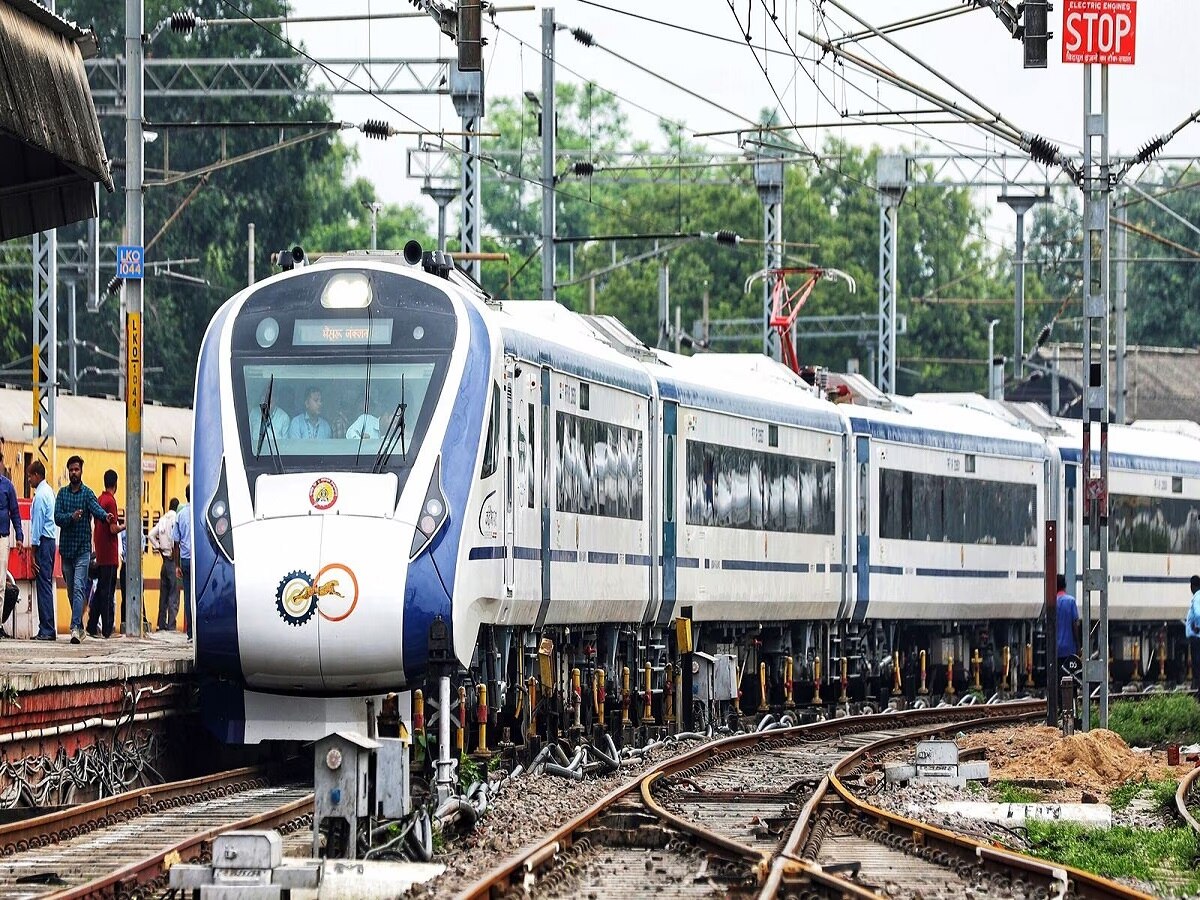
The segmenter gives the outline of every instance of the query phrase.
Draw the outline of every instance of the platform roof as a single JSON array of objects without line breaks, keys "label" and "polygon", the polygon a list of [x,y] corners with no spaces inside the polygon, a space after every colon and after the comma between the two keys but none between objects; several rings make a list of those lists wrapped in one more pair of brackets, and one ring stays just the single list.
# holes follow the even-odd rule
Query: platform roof
[{"label": "platform roof", "polygon": [[94,185],[98,182],[111,191],[114,185],[82,59],[96,55],[95,35],[53,14],[32,0],[0,0],[0,241],[94,217],[95,211]]}]

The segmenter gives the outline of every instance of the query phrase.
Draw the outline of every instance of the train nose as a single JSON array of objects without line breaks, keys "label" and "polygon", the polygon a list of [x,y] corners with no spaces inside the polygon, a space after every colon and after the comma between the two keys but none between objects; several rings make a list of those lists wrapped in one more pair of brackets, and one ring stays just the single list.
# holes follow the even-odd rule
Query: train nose
[{"label": "train nose", "polygon": [[412,527],[393,520],[342,515],[297,517],[245,523],[235,536],[240,547],[261,547],[257,565],[238,567],[239,633],[244,676],[251,686],[266,690],[307,691],[316,690],[365,693],[400,689],[404,684],[403,634],[406,566],[397,563],[398,547],[407,547],[412,538]]}]

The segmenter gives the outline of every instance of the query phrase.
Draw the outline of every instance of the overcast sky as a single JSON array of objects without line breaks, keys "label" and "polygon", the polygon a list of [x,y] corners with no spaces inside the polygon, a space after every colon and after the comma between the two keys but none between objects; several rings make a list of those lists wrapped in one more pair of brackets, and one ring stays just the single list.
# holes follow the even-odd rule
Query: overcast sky
[{"label": "overcast sky", "polygon": [[[813,59],[820,55],[797,31],[837,36],[861,28],[828,2],[818,14],[812,0],[734,0],[732,11],[728,0],[604,0],[604,5],[704,32],[724,41],[637,19],[577,0],[554,3],[560,24],[588,29],[600,44],[745,117],[755,119],[760,109],[784,104],[784,121],[801,125],[835,122],[845,112],[906,111],[929,106],[869,76]],[[1068,148],[1079,148],[1082,134],[1082,66],[1061,63],[1062,0],[1053,0],[1049,69],[1023,70],[1021,48],[989,10],[977,10],[893,35],[898,43],[954,83],[1025,130],[1041,134]],[[1200,34],[1200,3],[1195,0],[1142,0],[1137,23],[1136,65],[1110,67],[1112,153],[1129,154],[1152,136],[1170,130],[1200,106],[1196,36]],[[691,133],[736,129],[746,124],[738,118],[642,72],[600,49],[583,47],[566,31],[557,33],[558,62],[625,99],[631,127],[637,137],[659,140],[655,114],[683,121]],[[425,58],[454,55],[454,48],[429,18],[290,26],[287,33],[319,58],[359,56]],[[498,14],[496,28],[484,19],[486,96],[515,96],[540,88],[539,9]],[[832,133],[856,143],[908,148],[920,143],[936,151],[994,149],[1020,151],[971,127],[898,125],[888,129],[869,127],[806,128],[799,132],[810,146],[817,147]],[[418,139],[402,135],[382,144],[348,135],[361,153],[359,170],[376,184],[383,201],[421,202],[432,221],[436,207],[418,193],[419,183],[405,177],[405,151]],[[964,6],[959,0],[838,0],[867,22],[879,26],[924,13]],[[877,38],[847,48],[866,57],[872,55],[896,72],[962,104],[967,100],[948,85]],[[391,97],[386,101],[431,130],[461,128],[449,97]],[[414,127],[376,97],[335,98],[335,116],[354,122],[380,117],[403,129]],[[338,13],[379,14],[414,11],[406,0],[340,0]],[[1200,154],[1200,123],[1185,129],[1164,152],[1176,155]],[[296,16],[327,14],[333,6],[324,0],[294,0]],[[711,149],[738,152],[736,137],[703,139]],[[749,6],[751,41],[774,52],[752,52],[743,38]],[[776,11],[782,36],[765,16],[767,7]],[[579,77],[560,68],[558,81],[580,81]],[[520,0],[502,0],[497,6],[516,6]],[[979,199],[994,203],[995,189]]]}]

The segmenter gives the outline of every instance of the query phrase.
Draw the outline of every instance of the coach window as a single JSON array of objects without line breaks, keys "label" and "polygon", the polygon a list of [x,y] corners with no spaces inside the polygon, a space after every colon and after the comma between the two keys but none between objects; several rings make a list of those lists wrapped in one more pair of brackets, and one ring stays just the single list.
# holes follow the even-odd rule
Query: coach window
[{"label": "coach window", "polygon": [[494,384],[492,393],[490,417],[481,472],[481,478],[485,479],[491,476],[496,472],[499,453],[500,396],[499,386]]},{"label": "coach window", "polygon": [[1125,495],[1110,495],[1110,549],[1120,552],[1193,555],[1200,554],[1200,500],[1174,497],[1152,497]]},{"label": "coach window", "polygon": [[764,526],[764,474],[762,470],[762,460],[766,454],[751,454],[749,462],[749,527],[756,530],[761,530]]}]

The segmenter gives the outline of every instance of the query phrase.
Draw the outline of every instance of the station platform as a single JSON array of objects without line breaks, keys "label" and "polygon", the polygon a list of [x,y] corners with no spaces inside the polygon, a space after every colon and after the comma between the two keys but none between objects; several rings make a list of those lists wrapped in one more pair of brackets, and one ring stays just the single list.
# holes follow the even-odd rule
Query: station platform
[{"label": "station platform", "polygon": [[73,645],[65,634],[53,642],[0,638],[0,754],[9,759],[63,750],[70,754],[93,746],[121,726],[159,722],[185,713],[190,709],[193,646],[182,632],[162,632],[140,637],[85,638],[81,644]]}]

